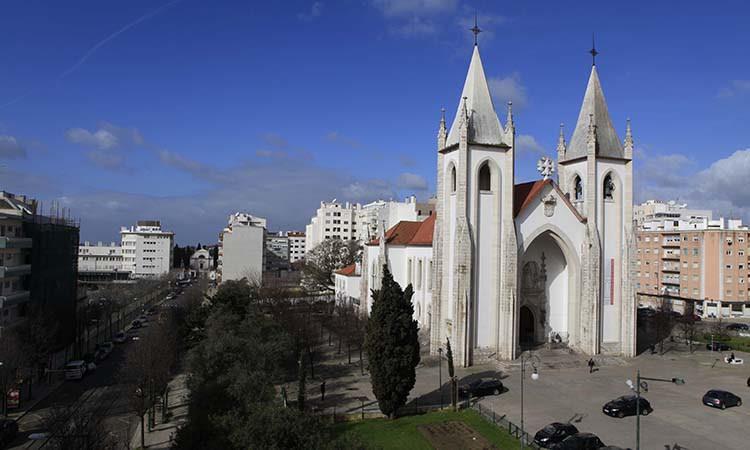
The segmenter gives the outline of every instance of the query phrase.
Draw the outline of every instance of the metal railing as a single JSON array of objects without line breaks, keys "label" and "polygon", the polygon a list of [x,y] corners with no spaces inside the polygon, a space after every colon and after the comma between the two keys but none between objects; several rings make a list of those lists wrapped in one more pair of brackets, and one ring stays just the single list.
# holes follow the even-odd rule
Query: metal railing
[{"label": "metal railing", "polygon": [[533,437],[527,432],[521,430],[521,428],[509,420],[505,414],[499,414],[491,408],[478,402],[472,405],[471,408],[478,412],[485,420],[506,431],[512,436],[525,442],[525,447],[535,450],[540,450],[541,448],[533,442]]}]

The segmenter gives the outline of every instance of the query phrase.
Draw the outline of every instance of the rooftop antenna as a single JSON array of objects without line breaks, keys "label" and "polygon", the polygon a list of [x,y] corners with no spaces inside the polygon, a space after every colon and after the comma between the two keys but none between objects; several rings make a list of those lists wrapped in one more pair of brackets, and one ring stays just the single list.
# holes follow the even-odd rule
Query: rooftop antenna
[{"label": "rooftop antenna", "polygon": [[475,9],[475,20],[474,27],[469,29],[471,30],[474,35],[474,45],[477,46],[478,44],[478,34],[482,32],[482,31],[478,26],[477,17],[477,13]]},{"label": "rooftop antenna", "polygon": [[592,56],[592,66],[596,66],[595,57],[600,53],[596,50],[595,46],[595,42],[594,33],[592,33],[592,47],[590,51],[589,52]]}]

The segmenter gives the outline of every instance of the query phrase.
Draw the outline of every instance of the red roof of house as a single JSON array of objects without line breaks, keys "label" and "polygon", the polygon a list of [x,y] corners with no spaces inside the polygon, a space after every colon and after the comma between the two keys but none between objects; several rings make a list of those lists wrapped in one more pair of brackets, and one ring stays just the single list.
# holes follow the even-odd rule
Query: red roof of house
[{"label": "red roof of house", "polygon": [[340,269],[334,272],[337,274],[345,276],[355,276],[356,268],[356,263],[353,263]]},{"label": "red roof of house", "polygon": [[[387,244],[392,245],[431,246],[432,242],[436,215],[434,213],[422,222],[416,221],[401,221],[386,231],[385,235]],[[379,238],[374,238],[366,245],[379,245]]]}]

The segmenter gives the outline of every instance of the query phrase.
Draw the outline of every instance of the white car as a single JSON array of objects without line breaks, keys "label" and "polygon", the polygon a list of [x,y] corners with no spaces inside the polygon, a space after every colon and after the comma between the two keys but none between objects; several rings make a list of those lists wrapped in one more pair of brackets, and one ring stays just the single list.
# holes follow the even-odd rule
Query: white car
[{"label": "white car", "polygon": [[76,360],[68,363],[65,367],[65,380],[78,380],[82,379],[87,370],[87,364],[82,360]]}]

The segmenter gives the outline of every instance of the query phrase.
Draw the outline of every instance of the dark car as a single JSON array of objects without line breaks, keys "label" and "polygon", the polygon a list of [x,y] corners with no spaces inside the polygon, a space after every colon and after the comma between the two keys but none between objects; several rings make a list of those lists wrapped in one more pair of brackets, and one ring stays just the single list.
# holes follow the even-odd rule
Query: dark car
[{"label": "dark car", "polygon": [[706,344],[706,348],[707,350],[716,351],[727,351],[731,350],[731,348],[727,343],[715,341],[714,342],[710,342]]},{"label": "dark car", "polygon": [[643,308],[638,308],[637,313],[638,317],[654,317],[656,316],[656,312],[654,309],[646,307],[641,307]]},{"label": "dark car", "polygon": [[[636,401],[637,397],[634,395],[628,395],[626,396],[622,396],[607,403],[602,408],[603,413],[612,417],[616,417],[620,418],[632,415],[636,415]],[[640,396],[640,415],[647,415],[654,411],[653,409],[648,401],[644,398]]]},{"label": "dark car", "polygon": [[566,438],[562,442],[549,446],[550,450],[597,450],[604,446],[601,440],[595,435],[591,433],[581,432],[583,433],[577,433]]},{"label": "dark car", "polygon": [[136,319],[131,322],[131,326],[133,329],[137,329],[142,327],[142,323],[140,320]]},{"label": "dark car", "polygon": [[18,426],[15,420],[9,419],[2,419],[0,422],[0,445],[4,446],[11,443],[15,438],[18,432]]},{"label": "dark car", "polygon": [[741,398],[730,392],[721,390],[710,390],[702,397],[702,404],[716,408],[725,409],[726,407],[737,406],[741,406],[742,402]]},{"label": "dark car", "polygon": [[546,426],[537,432],[534,437],[534,443],[542,447],[549,447],[549,446],[560,442],[569,436],[578,433],[578,429],[573,425],[569,423],[563,423],[555,422]]},{"label": "dark car", "polygon": [[732,323],[728,325],[725,327],[729,330],[738,331],[745,331],[750,330],[750,326],[748,324],[742,323]]},{"label": "dark car", "polygon": [[498,378],[483,378],[459,387],[459,394],[462,396],[469,396],[473,397],[492,394],[497,395],[503,391],[503,384]]}]

